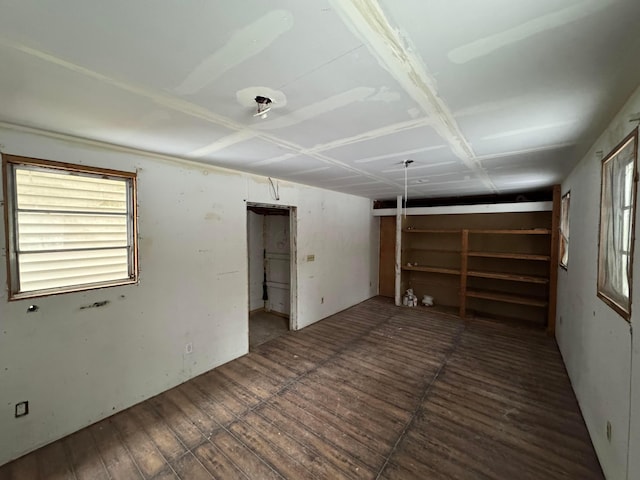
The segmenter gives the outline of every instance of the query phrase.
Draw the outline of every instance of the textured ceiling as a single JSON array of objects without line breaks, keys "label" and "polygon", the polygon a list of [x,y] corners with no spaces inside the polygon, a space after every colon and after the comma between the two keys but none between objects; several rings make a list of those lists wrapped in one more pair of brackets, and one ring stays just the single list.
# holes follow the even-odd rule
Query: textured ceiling
[{"label": "textured ceiling", "polygon": [[[415,160],[408,168],[409,197],[435,197],[520,192],[559,183],[610,117],[640,83],[640,3],[636,0],[485,0],[337,0],[306,2],[291,0],[196,0],[137,2],[118,0],[0,0],[0,121],[161,153],[374,198],[387,200],[403,192],[403,160]],[[255,118],[255,95],[268,96],[276,101],[267,119]]]}]

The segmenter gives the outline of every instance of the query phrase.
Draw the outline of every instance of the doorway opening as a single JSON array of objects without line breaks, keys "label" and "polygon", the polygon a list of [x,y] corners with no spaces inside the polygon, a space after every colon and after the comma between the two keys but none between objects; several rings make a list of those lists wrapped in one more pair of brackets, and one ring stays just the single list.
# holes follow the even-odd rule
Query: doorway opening
[{"label": "doorway opening", "polygon": [[296,308],[295,231],[296,212],[295,207],[287,207],[248,203],[247,208],[247,220],[249,284],[249,346],[250,350],[287,332],[296,329]]}]

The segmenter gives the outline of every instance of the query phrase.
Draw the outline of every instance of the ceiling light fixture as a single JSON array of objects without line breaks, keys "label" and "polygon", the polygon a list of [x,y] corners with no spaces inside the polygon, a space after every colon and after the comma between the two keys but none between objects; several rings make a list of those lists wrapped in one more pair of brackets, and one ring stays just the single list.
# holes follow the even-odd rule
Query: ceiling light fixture
[{"label": "ceiling light fixture", "polygon": [[267,114],[271,109],[271,104],[274,102],[270,98],[262,96],[256,96],[255,101],[257,105],[257,112],[252,116],[256,117],[260,117],[264,119],[267,118]]}]

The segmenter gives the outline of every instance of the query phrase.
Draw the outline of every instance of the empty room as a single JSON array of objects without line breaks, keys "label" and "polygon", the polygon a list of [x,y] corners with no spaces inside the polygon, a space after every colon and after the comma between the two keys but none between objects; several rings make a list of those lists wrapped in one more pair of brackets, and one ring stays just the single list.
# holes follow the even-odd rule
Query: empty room
[{"label": "empty room", "polygon": [[351,479],[640,480],[640,342],[638,338],[640,259],[635,258],[640,107],[640,3],[636,0],[459,0],[180,1],[0,0],[0,245],[0,480],[70,479]]}]

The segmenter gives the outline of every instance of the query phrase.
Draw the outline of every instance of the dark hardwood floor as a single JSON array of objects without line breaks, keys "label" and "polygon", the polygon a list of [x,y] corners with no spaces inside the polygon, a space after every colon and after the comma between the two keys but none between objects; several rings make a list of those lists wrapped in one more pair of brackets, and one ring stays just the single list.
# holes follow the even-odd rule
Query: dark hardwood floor
[{"label": "dark hardwood floor", "polygon": [[0,479],[214,479],[305,479],[309,478],[454,479],[603,479],[602,474],[554,340],[540,332],[479,319],[466,322],[421,308],[398,308],[385,298],[372,299],[298,332],[292,332],[257,347],[256,351],[19,459],[0,468]]}]

